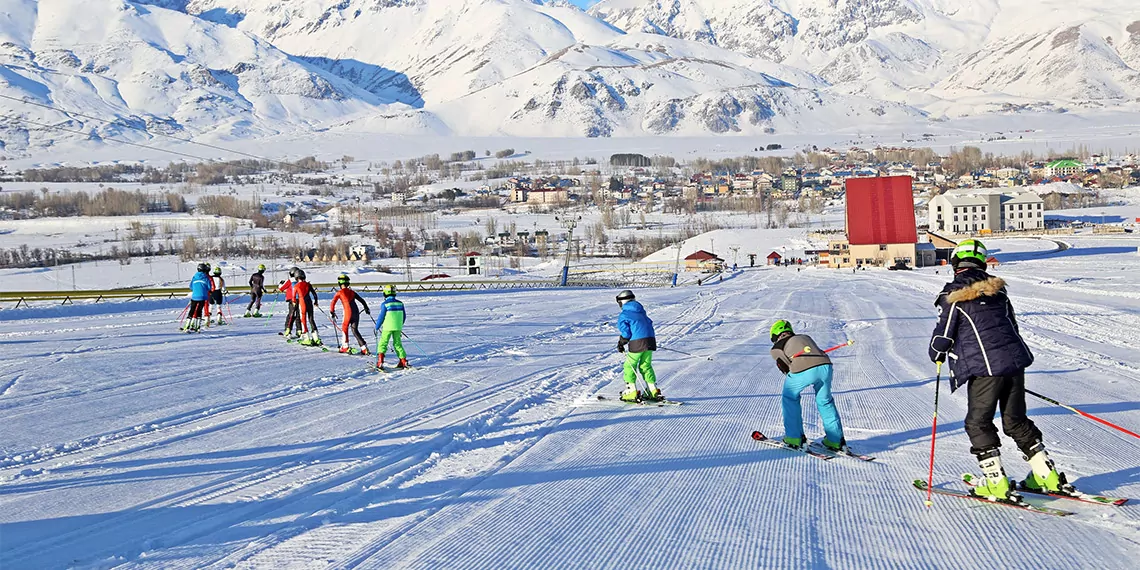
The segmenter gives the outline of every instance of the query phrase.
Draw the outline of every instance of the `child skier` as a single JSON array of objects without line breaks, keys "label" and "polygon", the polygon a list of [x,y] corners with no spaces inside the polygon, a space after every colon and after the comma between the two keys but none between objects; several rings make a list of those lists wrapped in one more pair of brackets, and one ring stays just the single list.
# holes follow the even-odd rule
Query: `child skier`
[{"label": "child skier", "polygon": [[[213,288],[210,293],[210,303],[216,306],[218,314],[217,325],[226,325],[223,319],[224,297],[227,292],[224,279],[222,276],[222,268],[215,265],[211,279]],[[208,313],[207,318],[207,325],[210,325],[210,317]]]},{"label": "child skier", "polygon": [[285,293],[287,305],[285,327],[284,331],[278,334],[285,336],[287,341],[295,337],[293,330],[295,323],[299,331],[301,327],[297,322],[298,310],[293,287],[296,282],[295,275],[298,268],[292,267],[289,272],[290,279],[279,282],[278,290]]},{"label": "child skier", "polygon": [[370,315],[370,310],[365,300],[349,287],[350,280],[348,275],[341,273],[337,280],[340,289],[333,298],[330,307],[330,316],[335,323],[337,302],[341,302],[344,308],[344,320],[341,324],[341,336],[339,340],[341,353],[351,353],[348,334],[350,329],[361,347],[359,353],[364,354],[369,354],[367,345],[358,328],[360,314],[355,302],[359,302],[362,305],[364,312]]},{"label": "child skier", "polygon": [[298,269],[296,273],[296,280],[293,285],[294,300],[299,310],[299,318],[303,332],[300,344],[306,346],[319,346],[323,344],[319,336],[314,314],[319,299],[315,290],[307,280],[303,270]]},{"label": "child skier", "polygon": [[[626,387],[620,396],[621,400],[633,402],[643,399],[658,401],[665,399],[656,384],[657,380],[652,364],[652,354],[657,348],[652,321],[647,315],[643,306],[635,300],[635,294],[627,289],[615,297],[622,310],[616,324],[619,332],[618,349],[619,353],[626,353],[623,369],[623,374]],[[648,388],[643,395],[638,392],[636,382],[639,371]]]},{"label": "child skier", "polygon": [[405,368],[409,366],[406,357],[406,352],[402,344],[402,331],[406,318],[406,311],[403,303],[396,298],[396,288],[392,285],[385,285],[383,289],[384,299],[379,316],[376,322],[376,330],[381,333],[378,343],[377,350],[378,357],[377,368],[382,370],[386,351],[390,342],[399,360],[397,368]]},{"label": "child skier", "polygon": [[187,322],[184,328],[185,333],[200,332],[204,308],[210,292],[210,283],[208,274],[209,266],[204,263],[200,263],[197,268],[197,272],[192,278],[189,285],[191,292],[191,299]]},{"label": "child skier", "polygon": [[1012,489],[1000,459],[1000,441],[993,419],[999,403],[1004,433],[1013,439],[1032,469],[1022,484],[1025,488],[1064,494],[1075,492],[1063,473],[1059,473],[1046,452],[1042,434],[1026,414],[1024,371],[1035,359],[1020,334],[1015,315],[1003,280],[986,274],[987,250],[980,240],[968,239],[958,244],[952,255],[954,280],[946,285],[935,301],[939,311],[939,320],[932,334],[929,355],[932,361],[942,363],[949,358],[952,392],[964,384],[967,388],[968,409],[964,425],[983,476],[983,482],[971,491],[976,495],[999,501],[1020,501],[1020,495]]},{"label": "child skier", "polygon": [[265,264],[259,264],[255,273],[249,278],[250,293],[251,299],[244,316],[247,317],[261,317],[260,309],[262,297],[265,291],[264,284],[264,273],[266,269]]},{"label": "child skier", "polygon": [[770,337],[773,344],[771,353],[780,371],[786,375],[782,391],[782,408],[785,433],[783,440],[788,445],[799,448],[805,444],[800,397],[801,392],[811,385],[815,389],[817,409],[824,425],[825,435],[823,445],[829,449],[839,451],[846,447],[841,421],[831,394],[833,367],[829,357],[809,335],[797,335],[788,321],[779,319],[770,329]]}]

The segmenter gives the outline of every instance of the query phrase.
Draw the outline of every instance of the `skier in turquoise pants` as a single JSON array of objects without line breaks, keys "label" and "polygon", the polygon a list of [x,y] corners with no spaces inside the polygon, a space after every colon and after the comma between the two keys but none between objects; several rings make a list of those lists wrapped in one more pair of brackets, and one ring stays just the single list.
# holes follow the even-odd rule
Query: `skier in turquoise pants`
[{"label": "skier in turquoise pants", "polygon": [[814,341],[810,336],[795,334],[789,321],[779,320],[770,329],[773,345],[771,353],[779,369],[786,374],[782,392],[782,408],[785,431],[784,442],[794,447],[802,447],[805,442],[802,419],[802,409],[799,394],[809,386],[815,387],[817,409],[824,424],[825,436],[822,445],[833,450],[840,450],[846,447],[841,421],[831,394],[833,370],[830,358]]},{"label": "skier in turquoise pants", "polygon": [[[617,295],[617,302],[622,309],[617,324],[619,334],[618,351],[626,353],[623,372],[626,388],[620,396],[622,400],[634,402],[643,399],[659,401],[664,398],[656,384],[657,379],[652,366],[652,354],[657,348],[652,321],[648,317],[642,305],[636,301],[633,292],[626,290]],[[637,389],[636,382],[639,371],[647,385],[647,389],[643,396]]]},{"label": "skier in turquoise pants", "polygon": [[381,333],[378,343],[377,350],[378,358],[377,367],[382,370],[386,351],[390,343],[393,347],[399,360],[396,368],[405,368],[409,366],[406,357],[406,352],[402,344],[402,331],[406,318],[406,314],[404,304],[396,298],[396,288],[392,285],[385,285],[383,289],[385,299],[381,306],[381,311],[376,323],[376,330]]}]

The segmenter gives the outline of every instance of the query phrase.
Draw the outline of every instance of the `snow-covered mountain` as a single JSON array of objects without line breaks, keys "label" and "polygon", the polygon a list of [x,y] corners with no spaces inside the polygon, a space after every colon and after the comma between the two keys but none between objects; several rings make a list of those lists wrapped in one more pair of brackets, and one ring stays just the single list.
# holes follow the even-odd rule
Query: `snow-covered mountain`
[{"label": "snow-covered mountain", "polygon": [[1079,3],[1054,0],[706,0],[603,0],[589,12],[624,30],[659,34],[699,41],[796,66],[825,78],[839,91],[904,102],[937,112],[976,114],[1006,103],[1101,107],[1140,99],[1140,85],[1135,78],[1140,67],[1140,5],[1130,0],[1107,0]]},{"label": "snow-covered mountain", "polygon": [[[1140,98],[1140,10],[1123,0],[1104,0],[1095,7],[1063,5],[1059,0],[709,0],[605,0],[586,13],[563,0],[199,0],[0,0],[0,94],[189,137],[241,138],[319,130],[460,135],[559,136],[693,135],[834,130],[876,124],[915,124],[939,117],[1025,108],[1132,108]],[[9,152],[51,144],[57,140],[134,133],[78,116],[2,99],[2,141]],[[42,124],[60,125],[83,135],[48,129]]]}]

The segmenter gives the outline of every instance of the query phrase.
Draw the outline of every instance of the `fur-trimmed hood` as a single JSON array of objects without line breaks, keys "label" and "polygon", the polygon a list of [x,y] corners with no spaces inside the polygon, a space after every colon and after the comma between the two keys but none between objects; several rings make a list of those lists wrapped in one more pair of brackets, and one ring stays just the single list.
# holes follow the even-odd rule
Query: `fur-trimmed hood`
[{"label": "fur-trimmed hood", "polygon": [[1006,285],[1005,281],[998,277],[988,277],[988,278],[974,282],[960,289],[954,290],[948,294],[947,299],[948,303],[955,303],[972,301],[984,296],[992,297],[1004,292]]}]

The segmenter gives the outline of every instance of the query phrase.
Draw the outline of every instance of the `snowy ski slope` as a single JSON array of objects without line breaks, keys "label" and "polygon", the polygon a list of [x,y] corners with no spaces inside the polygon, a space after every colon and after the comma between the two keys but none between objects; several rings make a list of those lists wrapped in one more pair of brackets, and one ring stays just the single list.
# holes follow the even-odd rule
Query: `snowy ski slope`
[{"label": "snowy ski slope", "polygon": [[[175,333],[179,303],[159,303],[0,310],[0,564],[5,570],[55,568],[978,568],[1129,568],[1140,553],[1140,442],[1031,399],[1029,407],[1058,463],[1084,490],[1139,499],[1121,508],[1063,503],[1079,515],[1062,519],[941,497],[929,511],[909,482],[926,474],[934,377],[924,351],[933,322],[932,299],[947,273],[765,269],[750,270],[712,286],[637,291],[657,325],[659,344],[699,356],[659,350],[655,363],[666,394],[683,407],[636,407],[594,399],[620,390],[619,358],[614,349],[615,290],[408,296],[411,370],[387,375],[366,372],[366,360],[284,344],[275,333],[281,320],[238,319],[235,325],[194,336]],[[1131,429],[1140,431],[1140,366],[1135,357],[1140,292],[1133,278],[1106,288],[1063,282],[1064,277],[1134,276],[1138,259],[1132,247],[1088,241],[1061,252],[1012,253],[1002,269],[1037,361],[1027,378],[1032,388]],[[836,353],[836,400],[852,446],[879,458],[871,464],[840,458],[828,462],[756,444],[747,435],[754,429],[780,435],[779,375],[767,354],[769,323],[782,316],[826,346],[854,338],[854,346]],[[954,488],[959,474],[974,467],[962,429],[965,395],[949,395],[943,382],[935,482]],[[1008,441],[1004,448],[1012,476],[1028,470]],[[822,437],[818,416],[805,399],[808,436]]]}]

